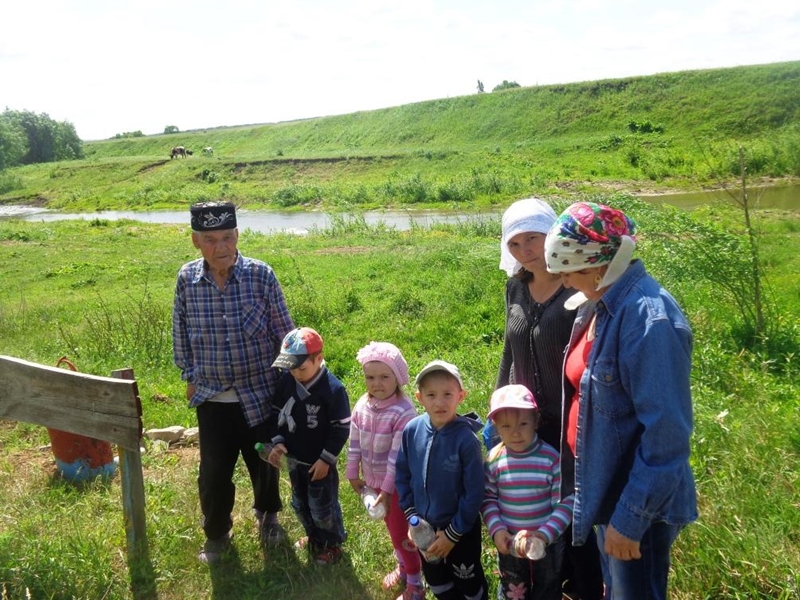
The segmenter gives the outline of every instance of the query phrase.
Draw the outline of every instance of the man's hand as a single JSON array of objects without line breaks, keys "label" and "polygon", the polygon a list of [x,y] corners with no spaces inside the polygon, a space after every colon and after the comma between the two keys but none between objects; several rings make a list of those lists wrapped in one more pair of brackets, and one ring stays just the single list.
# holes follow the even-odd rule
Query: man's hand
[{"label": "man's hand", "polygon": [[640,542],[629,539],[618,532],[612,525],[608,525],[606,529],[605,536],[604,552],[611,557],[621,560],[627,561],[641,558],[640,546]]},{"label": "man's hand", "polygon": [[328,463],[321,459],[318,459],[311,467],[309,470],[309,474],[311,475],[311,481],[317,481],[322,479],[326,477],[328,473],[330,466]]},{"label": "man's hand", "polygon": [[191,399],[194,395],[195,393],[195,384],[191,383],[187,383],[186,394],[187,401],[191,401]]}]

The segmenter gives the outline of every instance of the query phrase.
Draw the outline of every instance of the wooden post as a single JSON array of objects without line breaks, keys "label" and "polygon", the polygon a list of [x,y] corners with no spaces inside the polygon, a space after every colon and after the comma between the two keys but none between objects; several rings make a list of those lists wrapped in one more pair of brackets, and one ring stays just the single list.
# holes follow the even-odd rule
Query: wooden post
[{"label": "wooden post", "polygon": [[[129,555],[131,559],[138,559],[147,548],[144,487],[140,448],[138,442],[135,448],[126,448],[119,445],[121,483],[124,518]],[[139,410],[141,415],[141,407],[133,369],[127,368],[112,371],[111,375],[115,378],[134,381],[134,392]]]}]

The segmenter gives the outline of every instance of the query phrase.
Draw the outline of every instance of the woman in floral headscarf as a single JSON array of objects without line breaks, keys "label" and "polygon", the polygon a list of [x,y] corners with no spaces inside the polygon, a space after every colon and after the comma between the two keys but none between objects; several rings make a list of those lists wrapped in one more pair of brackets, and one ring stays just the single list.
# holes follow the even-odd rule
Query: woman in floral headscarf
[{"label": "woman in floral headscarf", "polygon": [[676,301],[646,271],[642,261],[631,259],[636,245],[634,222],[618,209],[582,201],[567,208],[550,228],[544,244],[548,272],[560,274],[564,285],[579,292],[566,301],[567,307],[579,307],[565,361],[565,379],[575,387],[575,393],[565,399],[565,438],[575,457],[575,505],[573,521],[573,543],[583,544],[595,526],[602,560],[607,599],[666,599],[670,549],[681,528],[697,518],[695,484],[689,463],[692,416],[690,385],[692,338],[691,328]]}]

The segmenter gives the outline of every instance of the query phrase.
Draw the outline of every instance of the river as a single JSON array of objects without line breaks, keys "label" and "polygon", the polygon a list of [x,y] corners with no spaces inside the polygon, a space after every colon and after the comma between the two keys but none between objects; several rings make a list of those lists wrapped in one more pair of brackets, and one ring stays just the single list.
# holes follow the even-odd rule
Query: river
[{"label": "river", "polygon": [[[32,207],[12,206],[0,206],[0,217],[16,217],[33,222],[47,222],[72,219],[92,220],[97,219],[111,220],[128,219],[142,222],[184,224],[188,222],[188,211],[106,211],[86,213],[65,213]],[[333,223],[329,213],[315,211],[287,212],[277,211],[250,211],[241,209],[237,211],[238,229],[264,233],[285,232],[303,234],[311,230],[329,227]],[[416,210],[388,210],[359,213],[368,225],[384,224],[388,227],[403,230],[416,226],[425,227],[435,223],[452,223],[498,217],[500,211],[481,213],[462,213]],[[800,211],[800,184],[780,187],[754,188],[749,191],[750,200],[759,208],[772,208],[785,210]],[[724,192],[715,191],[660,195],[655,196],[643,195],[639,198],[654,202],[689,208],[712,202],[731,202],[730,197]]]}]

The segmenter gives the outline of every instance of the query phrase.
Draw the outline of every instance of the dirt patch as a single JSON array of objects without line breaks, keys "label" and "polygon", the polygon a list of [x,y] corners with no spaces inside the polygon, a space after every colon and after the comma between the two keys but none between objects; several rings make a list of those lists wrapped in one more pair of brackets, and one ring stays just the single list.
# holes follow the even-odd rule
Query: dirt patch
[{"label": "dirt patch", "polygon": [[371,163],[377,160],[392,160],[402,158],[402,155],[387,155],[383,156],[361,156],[351,157],[343,156],[320,158],[279,158],[264,160],[260,160],[234,163],[233,168],[234,172],[242,170],[248,167],[270,165],[293,165],[316,164],[334,164],[343,162],[366,163]]}]

